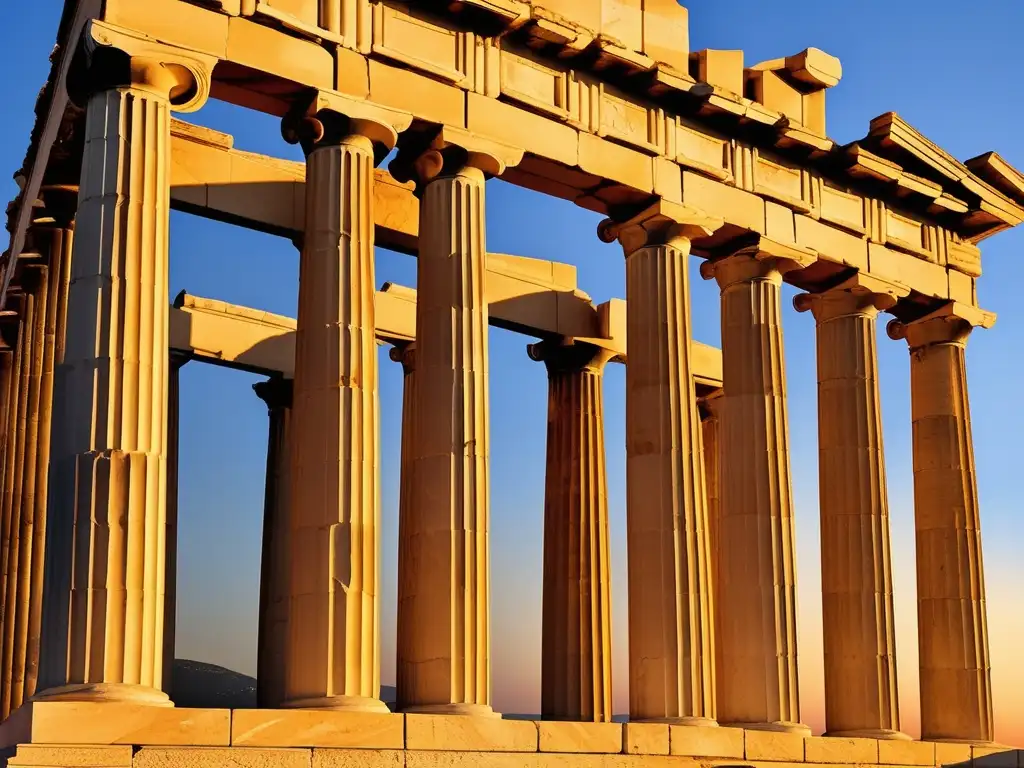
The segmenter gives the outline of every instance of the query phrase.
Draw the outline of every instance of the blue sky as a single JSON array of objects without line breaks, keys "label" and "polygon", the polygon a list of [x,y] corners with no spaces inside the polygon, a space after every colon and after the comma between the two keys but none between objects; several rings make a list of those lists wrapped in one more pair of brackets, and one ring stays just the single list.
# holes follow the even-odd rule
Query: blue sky
[{"label": "blue sky", "polygon": [[[1024,6],[1016,0],[963,4],[949,0],[791,0],[784,4],[753,0],[697,0],[689,3],[691,48],[744,48],[747,65],[817,46],[842,59],[845,79],[828,94],[828,131],[840,143],[862,138],[872,117],[893,110],[960,160],[996,149],[1011,163],[1024,169],[1023,110],[1019,81],[1019,30],[1024,28]],[[191,364],[182,373],[181,429],[178,654],[254,673],[266,424],[266,409],[252,392],[250,375]],[[1024,579],[1019,552],[1024,533],[1019,497],[1024,414],[1018,399],[1024,380],[1024,302],[1019,301],[1024,232],[1010,232],[984,243],[980,303],[1000,316],[994,330],[976,332],[968,347],[968,364],[980,495],[999,739],[1024,741],[1024,730],[1013,722],[1013,710],[1024,702],[1024,671],[1014,653],[1024,625],[1015,592]],[[532,713],[539,709],[541,564],[546,385],[544,366],[529,360],[524,349],[530,339],[491,329],[493,689],[497,710]],[[798,553],[800,655],[805,721],[820,731],[822,716],[814,321],[786,307],[784,320]],[[298,258],[290,241],[174,213],[171,232],[170,288],[295,316]],[[488,250],[564,261],[578,266],[580,286],[598,302],[625,295],[622,251],[596,239],[597,215],[493,180],[488,187]],[[904,343],[889,341],[880,325],[879,356],[892,523],[899,673],[905,728],[914,731],[917,710],[916,635],[908,354]],[[4,120],[0,120],[0,200],[12,199],[17,191],[9,176],[20,166],[28,139],[37,92],[45,80],[60,10],[57,0],[35,0],[6,8],[6,44],[0,48],[0,66],[8,75]],[[382,606],[383,682],[393,683],[401,370],[383,351],[381,357],[383,524]],[[606,430],[612,536],[616,703],[626,710],[624,369],[613,365],[606,374]],[[235,134],[237,147],[300,160],[297,149],[282,143],[276,119],[213,102],[188,119]],[[719,345],[718,289],[700,280],[693,260],[692,319],[697,340]],[[415,260],[379,250],[376,278],[415,286]]]}]

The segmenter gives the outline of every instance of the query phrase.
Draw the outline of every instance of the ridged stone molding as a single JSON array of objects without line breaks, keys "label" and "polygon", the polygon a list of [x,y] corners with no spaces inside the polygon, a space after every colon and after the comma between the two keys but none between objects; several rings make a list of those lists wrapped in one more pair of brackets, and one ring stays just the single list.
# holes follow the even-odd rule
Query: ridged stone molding
[{"label": "ridged stone molding", "polygon": [[756,253],[742,252],[704,265],[705,274],[713,274],[720,285],[724,389],[721,446],[722,469],[729,474],[721,489],[718,604],[722,662],[719,672],[719,719],[723,724],[807,733],[808,729],[800,723],[797,660],[795,546],[791,488],[780,297],[781,276],[779,260]]},{"label": "ridged stone molding", "polygon": [[877,363],[877,311],[895,305],[896,297],[840,286],[820,294],[797,296],[795,304],[799,311],[810,310],[816,320],[817,348],[820,512],[826,728],[829,735],[880,738],[906,738],[900,730],[897,686],[889,524]]},{"label": "ridged stone molding", "polygon": [[130,700],[169,705],[162,688],[164,637],[167,406],[168,400],[168,252],[170,104],[154,84],[102,91],[88,101],[84,161],[68,303],[68,333],[64,362],[57,370],[47,570],[47,591],[40,686],[43,698]]},{"label": "ridged stone molding", "polygon": [[914,480],[922,739],[992,740],[994,734],[991,678],[977,486],[965,365],[965,347],[973,324],[953,314],[905,324],[893,320],[889,326],[890,337],[906,339],[910,347],[911,405],[913,432]]},{"label": "ridged stone molding", "polygon": [[544,719],[578,721],[610,722],[612,717],[612,681],[609,532],[604,427],[603,370],[613,353],[585,343],[567,344],[548,342],[530,346],[530,357],[546,363],[549,383],[545,487],[541,696],[541,714]]},{"label": "ridged stone molding", "polygon": [[378,380],[374,303],[374,230],[373,207],[374,147],[369,137],[351,134],[316,145],[307,155],[306,228],[301,256],[291,443],[290,560],[288,635],[284,706],[379,711],[387,711],[379,696],[379,507]]}]

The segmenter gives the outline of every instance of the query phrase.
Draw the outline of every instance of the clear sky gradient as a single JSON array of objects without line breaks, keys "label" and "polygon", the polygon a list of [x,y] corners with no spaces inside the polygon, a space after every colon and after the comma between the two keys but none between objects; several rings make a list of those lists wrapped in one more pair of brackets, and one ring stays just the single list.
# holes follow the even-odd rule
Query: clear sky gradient
[{"label": "clear sky gradient", "polygon": [[[828,131],[843,143],[865,136],[870,118],[894,110],[960,160],[995,149],[1018,168],[1024,168],[1019,32],[1024,26],[1024,4],[1014,0],[961,3],[954,0],[691,0],[691,48],[744,49],[748,65],[816,46],[842,59],[845,79],[828,94]],[[192,363],[182,372],[177,655],[255,673],[258,586],[267,428],[266,409],[250,390],[257,377]],[[968,367],[982,516],[997,739],[1024,746],[1024,670],[1018,652],[1024,631],[1020,592],[1024,579],[1021,455],[1024,451],[1024,357],[1024,282],[1018,262],[1024,257],[1024,231],[1006,233],[984,243],[980,306],[1000,315],[994,330],[976,332],[968,346]],[[525,337],[491,329],[492,471],[492,598],[493,702],[499,712],[539,712],[542,527],[547,384],[544,366],[527,359]],[[824,725],[818,520],[814,319],[787,306],[784,317],[798,558],[800,678],[804,721],[820,733]],[[175,213],[171,225],[171,289],[295,316],[298,256],[289,241]],[[887,339],[882,318],[878,344],[890,504],[900,692],[904,730],[916,735],[919,723],[908,353],[905,343]],[[622,250],[599,242],[594,232],[600,217],[572,205],[492,180],[488,186],[488,250],[562,261],[578,266],[580,286],[597,302],[625,295]],[[11,176],[24,158],[38,89],[44,84],[60,11],[59,0],[35,0],[6,7],[0,68],[7,75],[0,132],[0,201],[15,197]],[[394,683],[397,533],[402,371],[381,352],[382,507],[382,682]],[[624,401],[624,368],[611,365],[606,375],[606,425],[612,545],[615,711],[627,710]],[[299,160],[301,154],[281,141],[276,119],[213,102],[190,120],[235,134],[236,147]],[[696,339],[719,345],[718,289],[700,280],[693,260],[692,309]],[[376,279],[415,286],[415,260],[379,249]]]}]

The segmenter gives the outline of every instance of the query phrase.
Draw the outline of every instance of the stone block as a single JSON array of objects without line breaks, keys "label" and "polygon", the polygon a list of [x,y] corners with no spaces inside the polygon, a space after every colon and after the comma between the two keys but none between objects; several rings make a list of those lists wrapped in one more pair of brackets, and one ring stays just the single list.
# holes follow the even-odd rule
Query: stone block
[{"label": "stone block", "polygon": [[311,768],[402,768],[405,764],[405,755],[404,751],[386,750],[344,749],[327,749],[317,748],[313,750]]},{"label": "stone block", "polygon": [[188,747],[144,747],[135,756],[132,768],[222,768],[227,765],[236,768],[309,768],[311,761],[311,751],[299,749],[214,748]]},{"label": "stone block", "polygon": [[617,723],[543,721],[537,723],[539,731],[539,749],[543,752],[576,753],[618,753],[622,751],[622,725]]},{"label": "stone block", "polygon": [[935,751],[935,765],[940,767],[944,766],[963,765],[969,763],[971,759],[971,746],[968,744],[937,742],[933,744]]},{"label": "stone block", "polygon": [[8,766],[24,766],[34,768],[127,768],[132,767],[133,751],[132,746],[95,746],[91,747],[71,746],[61,746],[19,745],[16,754],[6,762]]},{"label": "stone block", "polygon": [[695,207],[711,216],[721,217],[729,224],[763,234],[766,226],[765,203],[761,198],[754,194],[705,177],[684,169],[682,175],[683,203]]},{"label": "stone block", "polygon": [[486,138],[519,147],[530,147],[532,153],[569,166],[577,166],[578,154],[578,131],[570,126],[536,115],[475,93],[468,93],[467,98],[467,129]]},{"label": "stone block", "polygon": [[[431,751],[410,751],[405,753],[405,768],[539,768],[538,754],[508,753],[498,753]],[[553,755],[549,757],[561,757]]]},{"label": "stone block", "polygon": [[949,284],[949,298],[962,303],[972,306],[977,306],[976,286],[975,279],[958,271],[948,268],[947,273]]},{"label": "stone block", "polygon": [[878,743],[878,762],[882,764],[897,765],[935,766],[935,744],[927,742],[891,739],[880,739]]},{"label": "stone block", "polygon": [[1020,751],[1006,746],[971,746],[973,768],[1017,768]]},{"label": "stone block", "polygon": [[625,723],[623,727],[623,751],[629,754],[656,755],[667,755],[670,751],[670,736],[669,725],[656,723]]},{"label": "stone block", "polygon": [[805,761],[811,763],[843,763],[874,764],[879,762],[878,740],[862,738],[826,737],[807,737],[804,742],[805,756]]},{"label": "stone block", "polygon": [[688,22],[688,11],[676,0],[643,0],[643,52],[656,61],[666,63],[683,73],[688,73],[689,45]]},{"label": "stone block", "polygon": [[[793,211],[785,206],[766,200],[765,205],[766,222],[765,231],[766,237],[781,243],[796,244],[795,219]],[[864,249],[866,255],[866,245]]]},{"label": "stone block", "polygon": [[466,117],[466,93],[461,89],[406,69],[393,67],[371,59],[369,63],[369,97],[373,102],[388,107],[409,112],[421,119],[457,127],[465,127]]},{"label": "stone block", "polygon": [[269,0],[268,5],[276,11],[290,16],[308,27],[316,28],[319,23],[319,0]]},{"label": "stone block", "polygon": [[805,737],[799,734],[747,729],[745,733],[745,759],[750,760],[783,761],[803,762],[804,758],[804,745]]},{"label": "stone block", "polygon": [[868,243],[864,237],[858,236],[803,215],[796,215],[795,220],[796,242],[803,247],[816,251],[824,259],[860,269],[866,269],[868,265]]},{"label": "stone block", "polygon": [[682,203],[682,191],[681,170],[678,164],[671,160],[659,157],[654,159],[653,163],[654,179],[654,193],[664,199],[679,203]]},{"label": "stone block", "polygon": [[692,58],[696,61],[696,79],[737,95],[742,95],[744,91],[744,55],[742,50],[703,50],[695,53]]},{"label": "stone block", "polygon": [[240,17],[229,17],[228,22],[228,33],[226,58],[231,61],[303,85],[331,90],[335,82],[335,59],[328,50],[310,41],[298,39]]},{"label": "stone block", "polygon": [[670,728],[670,749],[672,755],[696,757],[713,757],[742,759],[744,755],[744,731],[738,728],[673,725]]},{"label": "stone block", "polygon": [[309,710],[282,710],[260,709],[256,710],[233,710],[231,729],[231,745],[236,746],[273,747],[339,747],[381,749],[402,749],[404,745],[404,718],[402,714],[349,712]]},{"label": "stone block", "polygon": [[534,721],[505,720],[500,718],[446,715],[406,714],[406,750],[434,750],[500,752],[536,752],[538,748],[538,728]]},{"label": "stone block", "polygon": [[356,52],[338,45],[334,51],[336,66],[335,90],[341,93],[363,99],[369,95],[369,74],[368,59]]},{"label": "stone block", "polygon": [[643,12],[643,5],[642,0],[589,0],[589,2],[600,2],[601,8],[601,34],[606,37],[611,38],[621,43],[627,50],[640,51],[642,46],[643,38],[642,16]]},{"label": "stone block", "polygon": [[219,13],[175,0],[148,0],[144,4],[133,0],[108,0],[104,5],[103,20],[115,25],[138,32],[161,41],[222,58],[227,55],[228,17]]},{"label": "stone block", "polygon": [[872,275],[912,288],[925,295],[940,298],[948,298],[949,285],[945,267],[932,263],[903,252],[889,249],[874,243],[869,243],[868,258],[869,270]]},{"label": "stone block", "polygon": [[583,170],[605,179],[620,183],[643,192],[653,192],[653,160],[651,156],[590,134],[579,134],[579,167]]},{"label": "stone block", "polygon": [[[4,741],[9,743],[97,745],[156,745],[227,746],[230,742],[230,709],[194,709],[150,706],[137,704],[109,702],[54,702],[33,702],[23,707],[4,723]],[[16,737],[8,741],[7,734]]]}]

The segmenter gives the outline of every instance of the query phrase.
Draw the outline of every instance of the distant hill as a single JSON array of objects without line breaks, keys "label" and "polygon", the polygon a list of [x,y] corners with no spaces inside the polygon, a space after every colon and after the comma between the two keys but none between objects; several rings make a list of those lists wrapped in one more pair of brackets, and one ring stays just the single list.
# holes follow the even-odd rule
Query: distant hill
[{"label": "distant hill", "polygon": [[[245,709],[256,707],[256,678],[214,664],[186,659],[176,659],[172,668],[171,697],[177,707],[198,708],[222,708]],[[381,699],[392,706],[397,695],[394,686],[381,686]]]}]

